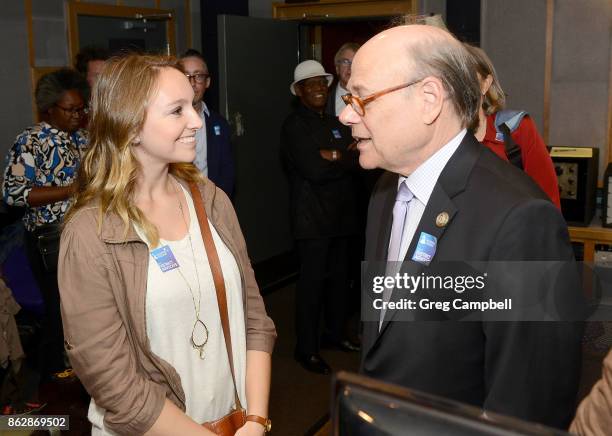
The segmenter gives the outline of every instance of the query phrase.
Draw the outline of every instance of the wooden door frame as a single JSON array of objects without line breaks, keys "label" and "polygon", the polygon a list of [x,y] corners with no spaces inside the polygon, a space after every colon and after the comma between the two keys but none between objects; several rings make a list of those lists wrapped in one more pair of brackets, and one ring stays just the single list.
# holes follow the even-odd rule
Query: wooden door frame
[{"label": "wooden door frame", "polygon": [[[167,20],[166,35],[170,48],[170,54],[174,55],[176,51],[174,10],[170,9],[165,9],[133,7],[118,5],[87,3],[71,0],[67,4],[69,55],[69,59],[74,59],[80,48],[79,43],[78,16],[82,15],[106,17],[135,19],[137,14],[146,15],[171,14]],[[190,17],[185,18],[190,19]]]}]

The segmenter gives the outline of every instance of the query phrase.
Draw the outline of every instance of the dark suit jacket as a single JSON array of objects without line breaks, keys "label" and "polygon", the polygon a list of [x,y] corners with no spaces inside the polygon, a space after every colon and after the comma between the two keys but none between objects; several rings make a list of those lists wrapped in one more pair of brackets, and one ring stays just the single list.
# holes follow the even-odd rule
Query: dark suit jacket
[{"label": "dark suit jacket", "polygon": [[[573,415],[580,368],[581,324],[565,322],[485,322],[433,321],[393,322],[396,312],[388,311],[379,334],[377,322],[365,322],[361,369],[367,375],[390,382],[472,404],[490,410],[558,427],[567,427]],[[480,144],[469,132],[440,175],[411,243],[404,264],[433,269],[443,261],[485,261],[574,260],[565,221],[557,209],[524,173],[500,159]],[[366,238],[366,260],[386,261],[392,219],[392,211],[397,190],[397,174],[385,173],[378,182],[370,200]],[[437,237],[437,250],[429,268],[411,261],[421,231]],[[436,227],[436,216],[445,210],[451,218],[446,228]]]},{"label": "dark suit jacket", "polygon": [[[348,151],[347,147],[353,141],[350,129],[340,123],[337,117],[324,114],[318,114],[300,103],[296,110],[284,120],[281,131],[281,156],[289,179],[291,192],[291,216],[294,239],[326,238],[353,235],[357,232],[358,221],[356,215],[356,194],[352,172],[357,165],[357,155],[355,151]],[[320,149],[339,150],[342,158],[332,163],[320,156]]]},{"label": "dark suit jacket", "polygon": [[205,115],[207,143],[207,154],[208,178],[214,182],[219,187],[231,198],[234,189],[235,175],[234,165],[230,140],[230,129],[228,123],[222,116],[215,112],[209,110],[211,115]]}]

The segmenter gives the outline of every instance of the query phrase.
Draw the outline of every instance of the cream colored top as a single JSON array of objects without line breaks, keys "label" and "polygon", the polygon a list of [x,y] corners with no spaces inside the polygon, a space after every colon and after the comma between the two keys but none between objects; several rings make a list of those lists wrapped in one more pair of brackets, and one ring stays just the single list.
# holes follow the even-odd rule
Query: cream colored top
[{"label": "cream colored top", "polygon": [[[186,189],[182,188],[187,200],[190,219],[189,235],[178,241],[161,240],[157,248],[165,246],[172,254],[178,266],[163,272],[152,254],[149,260],[146,301],[146,326],[151,348],[156,355],[170,363],[178,372],[186,398],[186,414],[199,423],[217,419],[228,413],[235,405],[231,374],[221,324],[215,288],[192,199]],[[247,408],[245,390],[246,366],[246,336],[240,273],[235,259],[209,221],[212,234],[222,267],[226,289],[233,354],[239,396],[243,407]],[[190,340],[196,318],[194,304],[197,306],[201,289],[200,318],[208,328],[209,338],[204,348],[204,359],[200,359],[199,351],[192,347]],[[112,435],[103,425],[104,410],[96,406],[92,398],[89,410],[88,417],[92,423],[92,435]],[[196,340],[201,343],[202,327],[198,327]],[[136,227],[137,234],[146,242],[143,232]]]}]

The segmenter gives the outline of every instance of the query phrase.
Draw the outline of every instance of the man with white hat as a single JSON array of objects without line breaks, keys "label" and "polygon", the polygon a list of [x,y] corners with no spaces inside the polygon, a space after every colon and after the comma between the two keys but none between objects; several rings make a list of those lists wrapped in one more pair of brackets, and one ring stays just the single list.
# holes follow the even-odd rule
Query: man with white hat
[{"label": "man with white hat", "polygon": [[336,117],[324,113],[329,87],[333,79],[317,61],[307,60],[297,65],[290,91],[301,100],[295,111],[283,122],[281,136],[281,151],[291,185],[292,221],[294,235],[301,262],[296,298],[296,323],[297,343],[295,353],[296,360],[307,370],[323,374],[330,373],[330,368],[319,354],[319,318],[324,305],[326,331],[323,338],[328,344],[345,351],[358,351],[358,347],[345,339],[344,330],[346,313],[348,261],[348,240],[357,230],[354,187],[350,171],[356,166],[356,153],[347,150],[352,141],[350,130],[341,124]]}]

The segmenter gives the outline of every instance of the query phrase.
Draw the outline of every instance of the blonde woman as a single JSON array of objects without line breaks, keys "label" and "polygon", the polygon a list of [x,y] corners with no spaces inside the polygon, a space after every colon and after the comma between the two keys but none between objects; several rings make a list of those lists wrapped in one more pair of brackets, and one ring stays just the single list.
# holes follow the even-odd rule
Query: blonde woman
[{"label": "blonde woman", "polygon": [[[75,202],[67,216],[61,242],[59,279],[66,348],[74,369],[92,397],[89,413],[93,435],[119,434],[132,435],[215,435],[200,424],[222,418],[240,403],[250,416],[236,435],[263,435],[267,419],[272,350],[276,335],[273,323],[268,317],[252,271],[236,215],[226,195],[198,172],[192,163],[195,156],[195,133],[203,124],[192,106],[193,90],[174,58],[132,55],[108,61],[93,90],[90,129],[90,148],[82,163]],[[235,389],[225,343],[215,287],[194,204],[188,185],[195,183],[207,214],[226,289]]]}]

